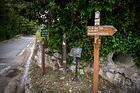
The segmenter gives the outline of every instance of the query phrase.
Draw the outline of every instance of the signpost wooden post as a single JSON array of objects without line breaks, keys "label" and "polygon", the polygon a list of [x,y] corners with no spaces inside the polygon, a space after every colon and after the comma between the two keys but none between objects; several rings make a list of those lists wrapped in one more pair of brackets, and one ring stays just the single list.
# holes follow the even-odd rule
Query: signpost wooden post
[{"label": "signpost wooden post", "polygon": [[62,43],[63,49],[63,64],[64,70],[64,74],[66,74],[66,69],[67,69],[66,65],[67,61],[66,62],[67,58],[66,51],[67,53],[66,48],[66,34],[63,34],[63,45]]},{"label": "signpost wooden post", "polygon": [[45,38],[48,34],[48,32],[46,31],[41,31],[41,37],[43,37],[41,41],[41,75],[43,76],[45,73],[45,48],[44,50],[45,43],[44,36]]},{"label": "signpost wooden post", "polygon": [[115,27],[106,25],[102,26],[100,26],[100,12],[98,11],[96,12],[95,13],[95,26],[87,26],[87,35],[90,36],[94,36],[94,59],[93,70],[94,68],[93,75],[93,93],[98,93],[98,89],[99,77],[99,54],[100,44],[101,44],[99,36],[112,36],[117,30]]},{"label": "signpost wooden post", "polygon": [[44,39],[42,39],[41,44],[41,75],[43,76],[45,73],[45,55],[44,46],[45,42]]}]

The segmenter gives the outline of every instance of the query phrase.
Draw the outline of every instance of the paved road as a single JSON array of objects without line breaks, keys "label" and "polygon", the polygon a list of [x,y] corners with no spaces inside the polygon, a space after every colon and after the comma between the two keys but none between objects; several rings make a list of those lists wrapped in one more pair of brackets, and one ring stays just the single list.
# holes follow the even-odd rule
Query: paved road
[{"label": "paved road", "polygon": [[23,49],[29,45],[29,43],[33,41],[34,40],[34,36],[27,36],[23,37],[17,38],[2,42],[0,42],[0,70],[8,66],[8,65],[12,65],[13,66],[18,64],[18,60],[17,59],[18,55],[20,55],[21,54]]},{"label": "paved road", "polygon": [[[10,69],[13,69],[17,67],[19,63],[20,62],[18,57],[21,55],[22,55],[23,51],[27,46],[28,48],[30,44],[34,41],[35,37],[33,36],[23,36],[9,40],[1,42],[0,43],[0,72],[2,72],[2,70],[7,68],[10,67]],[[3,93],[4,89],[4,88],[8,83],[10,79],[11,81],[11,77],[7,77],[2,75],[0,75],[0,93]]]}]

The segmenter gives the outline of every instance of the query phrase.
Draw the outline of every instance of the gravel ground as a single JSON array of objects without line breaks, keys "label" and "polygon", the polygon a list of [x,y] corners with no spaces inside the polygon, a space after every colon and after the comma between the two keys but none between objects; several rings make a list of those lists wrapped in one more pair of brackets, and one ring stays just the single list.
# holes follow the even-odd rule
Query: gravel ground
[{"label": "gravel ground", "polygon": [[[70,71],[65,75],[64,76],[63,71],[58,70],[54,70],[50,67],[46,67],[46,71],[44,76],[41,76],[40,68],[34,63],[36,62],[32,62],[30,68],[29,72],[30,88],[31,93],[92,93],[92,74],[88,75],[91,76],[88,78],[87,79],[85,75],[78,75],[78,80],[73,80],[74,74]],[[109,82],[100,77],[99,93],[122,93],[118,87],[116,86],[115,86]]]},{"label": "gravel ground", "polygon": [[29,74],[30,72],[31,83],[33,88],[31,89],[34,89],[32,93],[90,93],[91,89],[91,81],[90,79],[86,79],[85,76],[80,76],[77,81],[73,79],[74,74],[71,72],[67,72],[69,73],[65,75],[64,76],[63,71],[58,70],[54,70],[50,67],[46,67],[46,72],[44,76],[41,76],[40,72],[40,68],[36,65],[33,62],[32,64],[32,68],[31,66],[30,70]]}]

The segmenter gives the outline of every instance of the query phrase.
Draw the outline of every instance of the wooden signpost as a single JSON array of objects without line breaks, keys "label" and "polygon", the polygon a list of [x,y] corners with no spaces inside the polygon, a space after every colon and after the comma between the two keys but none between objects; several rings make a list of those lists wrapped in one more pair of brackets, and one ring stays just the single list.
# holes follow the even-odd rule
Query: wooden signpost
[{"label": "wooden signpost", "polygon": [[99,36],[112,36],[116,31],[117,33],[117,29],[115,27],[106,25],[102,26],[100,26],[100,12],[98,11],[96,12],[95,13],[95,26],[87,26],[87,35],[90,36],[94,36],[94,59],[93,70],[94,68],[93,75],[93,93],[98,93],[98,89],[99,75],[99,54],[100,44],[101,44]]},{"label": "wooden signpost", "polygon": [[66,43],[66,34],[63,34],[63,45],[62,43],[63,49],[63,64],[64,70],[64,74],[66,74],[66,69],[67,69],[66,65],[67,61],[66,62],[67,56],[67,51],[66,46],[67,48]]},{"label": "wooden signpost", "polygon": [[45,38],[48,34],[48,32],[46,31],[41,31],[41,38],[42,36],[41,45],[41,75],[43,76],[45,73],[45,51],[44,47],[45,43],[44,36]]},{"label": "wooden signpost", "polygon": [[45,52],[44,48],[45,42],[43,38],[41,41],[41,75],[43,76],[45,73]]}]

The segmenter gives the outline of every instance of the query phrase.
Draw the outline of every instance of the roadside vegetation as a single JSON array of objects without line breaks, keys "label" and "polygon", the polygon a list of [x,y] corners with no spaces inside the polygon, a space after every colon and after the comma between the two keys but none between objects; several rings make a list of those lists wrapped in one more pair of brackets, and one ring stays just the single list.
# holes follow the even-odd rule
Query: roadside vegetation
[{"label": "roadside vegetation", "polygon": [[31,9],[31,4],[27,2],[20,0],[22,1],[14,0],[1,0],[0,3],[0,8],[1,6],[0,11],[0,41],[7,39],[9,39],[15,36],[16,35],[22,34],[25,35],[34,34],[32,33],[36,32],[37,24],[37,20],[31,20],[33,19],[29,18],[29,14],[31,13],[30,7]]},{"label": "roadside vegetation", "polygon": [[[71,48],[76,47],[81,47],[83,50],[82,59],[86,61],[92,61],[93,59],[92,55],[93,53],[93,38],[91,37],[87,37],[86,32],[86,26],[89,25],[94,25],[94,12],[96,11],[100,11],[101,15],[101,25],[112,25],[118,29],[118,31],[114,36],[110,37],[102,37],[101,54],[102,56],[106,56],[109,53],[114,51],[123,53],[130,54],[135,58],[136,64],[140,66],[140,35],[139,31],[140,27],[139,28],[140,22],[139,24],[140,18],[139,20],[140,15],[138,10],[140,5],[140,2],[137,0],[99,0],[81,0],[83,1],[77,0],[1,0],[0,3],[0,40],[8,39],[18,34],[31,34],[37,31],[38,26],[42,24],[45,24],[47,29],[49,33],[49,39],[47,40],[48,46],[46,46],[58,51],[62,54],[62,38],[63,34],[66,34],[67,44],[67,51],[69,52]],[[45,14],[45,19],[48,21],[46,21],[40,17],[41,14]],[[47,12],[47,14],[44,13]]]}]

